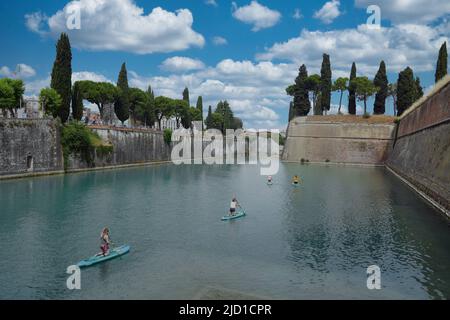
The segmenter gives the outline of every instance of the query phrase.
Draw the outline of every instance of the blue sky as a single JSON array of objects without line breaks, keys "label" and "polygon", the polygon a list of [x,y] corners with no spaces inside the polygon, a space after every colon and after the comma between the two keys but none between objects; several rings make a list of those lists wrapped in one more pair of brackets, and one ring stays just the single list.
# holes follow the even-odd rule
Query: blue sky
[{"label": "blue sky", "polygon": [[[395,82],[398,71],[410,65],[421,79],[426,90],[434,83],[434,67],[439,47],[450,36],[450,2],[446,0],[381,0],[377,1],[359,0],[302,1],[236,0],[183,0],[162,1],[138,0],[82,0],[78,1],[32,0],[0,2],[0,27],[2,31],[2,49],[0,53],[0,76],[14,76],[22,78],[26,82],[28,95],[36,95],[42,87],[47,86],[55,54],[55,40],[61,32],[68,32],[72,43],[74,80],[85,79],[115,82],[122,62],[127,62],[130,85],[143,88],[151,84],[157,95],[180,97],[185,86],[190,87],[192,104],[202,94],[206,105],[215,105],[219,99],[228,99],[235,113],[244,119],[246,127],[271,128],[282,128],[286,125],[289,100],[283,89],[294,81],[299,66],[305,62],[310,73],[319,73],[322,53],[330,54],[334,77],[348,76],[352,60],[356,61],[359,74],[373,79],[381,59],[386,61],[390,80]],[[367,28],[367,6],[377,4],[381,10],[381,29],[375,30]],[[68,30],[66,24],[70,9],[75,3],[80,9],[81,30]],[[335,93],[332,100],[334,111],[340,98]],[[392,106],[389,100],[388,113],[392,113]]]}]

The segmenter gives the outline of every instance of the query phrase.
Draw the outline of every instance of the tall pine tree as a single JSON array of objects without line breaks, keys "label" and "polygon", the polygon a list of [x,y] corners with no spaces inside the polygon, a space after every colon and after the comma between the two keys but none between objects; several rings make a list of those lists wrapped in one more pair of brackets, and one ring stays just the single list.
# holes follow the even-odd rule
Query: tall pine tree
[{"label": "tall pine tree", "polygon": [[183,92],[183,100],[187,102],[188,106],[190,106],[190,100],[189,89],[186,87]]},{"label": "tall pine tree", "polygon": [[309,98],[309,92],[307,86],[308,74],[306,66],[303,64],[299,70],[299,74],[295,81],[294,100],[294,113],[293,111],[294,116],[307,116],[311,108],[311,104]]},{"label": "tall pine tree", "polygon": [[207,129],[211,129],[212,127],[212,106],[210,105],[208,109],[208,114],[205,120],[205,124]]},{"label": "tall pine tree", "polygon": [[416,83],[414,77],[413,70],[409,67],[399,73],[397,85],[397,104],[398,116],[402,115],[414,102],[417,96]]},{"label": "tall pine tree", "polygon": [[56,45],[56,56],[53,67],[51,77],[51,87],[58,92],[62,99],[62,103],[58,113],[58,116],[64,124],[67,120],[70,113],[72,83],[71,79],[72,73],[71,61],[72,61],[71,45],[67,34],[62,33]]},{"label": "tall pine tree", "polygon": [[421,82],[419,77],[416,77],[415,82],[416,95],[415,100],[417,100],[423,97],[424,94],[423,89],[421,85]]},{"label": "tall pine tree", "polygon": [[332,74],[330,60],[330,56],[327,54],[323,54],[323,60],[321,70],[321,76],[320,87],[321,95],[320,104],[322,112],[325,111],[325,113],[330,110],[331,101],[332,79]]},{"label": "tall pine tree", "polygon": [[123,123],[129,119],[129,110],[130,106],[129,97],[129,90],[127,72],[126,65],[127,64],[123,63],[118,77],[117,85],[119,92],[117,99],[115,103],[115,112],[118,119]]},{"label": "tall pine tree", "polygon": [[352,82],[356,77],[357,74],[355,61],[353,62],[351,70],[351,72],[349,80],[349,90],[348,88],[349,93],[348,112],[348,113],[352,115],[356,115],[356,95],[355,88]]},{"label": "tall pine tree", "polygon": [[444,42],[441,47],[439,53],[436,70],[435,77],[435,82],[437,82],[445,76],[447,75],[447,71],[448,57],[447,51],[446,42]]},{"label": "tall pine tree", "polygon": [[387,78],[385,62],[381,61],[378,71],[374,79],[374,84],[378,89],[375,98],[374,109],[374,113],[379,115],[385,113],[385,106],[386,100],[388,93],[388,80]]},{"label": "tall pine tree", "polygon": [[79,83],[78,81],[74,83],[72,94],[72,114],[74,119],[79,121],[82,119],[83,113],[83,98],[82,91],[80,87],[80,81]]},{"label": "tall pine tree", "polygon": [[197,102],[196,107],[200,115],[200,121],[202,121],[202,130],[203,128],[203,100],[202,96],[199,96],[197,100]]}]

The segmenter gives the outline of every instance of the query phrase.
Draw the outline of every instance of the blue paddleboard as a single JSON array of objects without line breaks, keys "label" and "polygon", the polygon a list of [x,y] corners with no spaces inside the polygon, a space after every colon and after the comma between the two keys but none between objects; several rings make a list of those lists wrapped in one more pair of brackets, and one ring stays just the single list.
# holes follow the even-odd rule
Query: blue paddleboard
[{"label": "blue paddleboard", "polygon": [[222,217],[222,221],[229,221],[241,218],[245,216],[246,216],[246,214],[244,210],[240,210],[240,211],[235,214],[237,215],[232,215],[234,216],[229,215]]},{"label": "blue paddleboard", "polygon": [[113,259],[121,256],[124,255],[130,251],[130,246],[126,245],[124,245],[110,250],[109,254],[107,256],[97,255],[85,260],[80,261],[77,265],[78,267],[82,268],[87,267]]}]

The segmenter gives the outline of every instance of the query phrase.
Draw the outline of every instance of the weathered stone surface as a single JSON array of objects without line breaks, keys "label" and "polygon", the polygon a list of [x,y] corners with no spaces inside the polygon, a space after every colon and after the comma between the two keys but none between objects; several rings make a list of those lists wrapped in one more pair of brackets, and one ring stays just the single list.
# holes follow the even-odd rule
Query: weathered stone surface
[{"label": "weathered stone surface", "polygon": [[0,119],[0,175],[8,175],[57,171],[63,170],[63,162],[62,151],[60,143],[60,128],[56,121],[49,119]]},{"label": "weathered stone surface", "polygon": [[400,120],[397,139],[392,153],[387,162],[389,167],[412,183],[419,189],[439,203],[448,210],[450,210],[450,108],[449,104],[450,100],[450,81],[442,89],[436,92],[415,109],[407,114]]},{"label": "weathered stone surface", "polygon": [[389,147],[392,145],[395,124],[373,124],[351,123],[313,122],[308,122],[306,118],[295,118],[289,125],[288,136],[283,154],[283,160],[288,161],[297,161],[326,162],[361,164],[382,164],[387,160]]}]

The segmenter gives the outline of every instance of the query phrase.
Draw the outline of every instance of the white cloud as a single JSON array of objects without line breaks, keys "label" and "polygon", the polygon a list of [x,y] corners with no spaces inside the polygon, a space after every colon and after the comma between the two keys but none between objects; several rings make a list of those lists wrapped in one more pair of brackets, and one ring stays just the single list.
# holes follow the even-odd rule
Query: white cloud
[{"label": "white cloud", "polygon": [[41,12],[34,12],[36,13],[26,14],[25,17],[26,25],[28,29],[32,31],[43,35],[45,32],[41,30],[43,29],[45,23],[48,21],[48,17],[44,14]]},{"label": "white cloud", "polygon": [[447,28],[418,25],[397,25],[379,30],[372,30],[365,25],[361,25],[354,29],[347,29],[327,31],[313,31],[303,30],[299,37],[293,38],[285,42],[275,44],[264,52],[257,55],[258,60],[274,60],[278,59],[291,61],[297,65],[306,64],[309,72],[319,72],[322,59],[322,53],[330,53],[333,70],[333,75],[348,75],[352,61],[356,62],[359,73],[372,77],[376,72],[381,60],[385,61],[389,72],[397,72],[409,65],[416,71],[422,72],[434,70],[437,53],[442,43],[448,39],[448,33],[441,32]]},{"label": "white cloud", "polygon": [[216,7],[218,7],[218,2],[217,4],[216,0],[205,0],[205,4]]},{"label": "white cloud", "polygon": [[278,23],[281,18],[281,13],[277,11],[268,8],[260,4],[256,1],[252,1],[249,5],[237,8],[237,3],[233,2],[233,17],[242,22],[253,25],[252,31],[256,32],[262,29],[268,28],[272,27]]},{"label": "white cloud", "polygon": [[36,71],[30,66],[25,64],[18,64],[16,67],[15,71],[11,71],[10,67],[5,66],[1,67],[0,70],[0,76],[9,77],[20,78],[18,79],[30,78],[36,75]]},{"label": "white cloud", "polygon": [[168,71],[174,72],[183,71],[187,71],[203,69],[205,66],[203,62],[199,60],[185,57],[181,57],[177,56],[176,57],[172,57],[165,60],[161,65],[161,69]]},{"label": "white cloud", "polygon": [[212,41],[213,41],[213,44],[217,46],[226,45],[228,44],[228,41],[224,38],[220,36],[215,36]]},{"label": "white cloud", "polygon": [[375,2],[371,0],[355,0],[355,4],[357,7],[365,9],[370,5],[375,4],[380,7],[382,19],[388,19],[396,23],[428,23],[433,21],[440,17],[449,16],[450,12],[450,1],[446,0],[379,0]]},{"label": "white cloud", "polygon": [[72,73],[72,83],[79,81],[88,80],[96,82],[106,82],[115,83],[103,75],[93,72],[86,71],[82,71],[80,72],[76,72]]},{"label": "white cloud", "polygon": [[293,18],[297,20],[301,19],[303,16],[300,10],[301,9],[296,8],[293,15]]},{"label": "white cloud", "polygon": [[[26,16],[26,24],[30,30],[42,34],[48,34],[56,39],[62,31],[68,33],[73,45],[78,48],[98,51],[99,50],[122,51],[131,52],[139,54],[148,54],[158,52],[170,52],[188,49],[193,46],[201,47],[205,44],[203,36],[193,30],[193,15],[189,9],[181,9],[171,13],[159,7],[154,8],[149,14],[144,14],[144,9],[137,6],[133,0],[81,0],[70,2],[62,9],[46,20],[41,13],[34,13]],[[66,12],[76,2],[81,10],[81,30],[68,30],[66,26]],[[42,24],[45,19],[48,31],[42,28]]]},{"label": "white cloud", "polygon": [[320,19],[323,23],[328,24],[332,23],[335,19],[341,15],[341,13],[339,9],[340,4],[340,0],[331,0],[333,1],[326,2],[322,8],[318,11],[315,12],[314,17],[315,18]]}]

